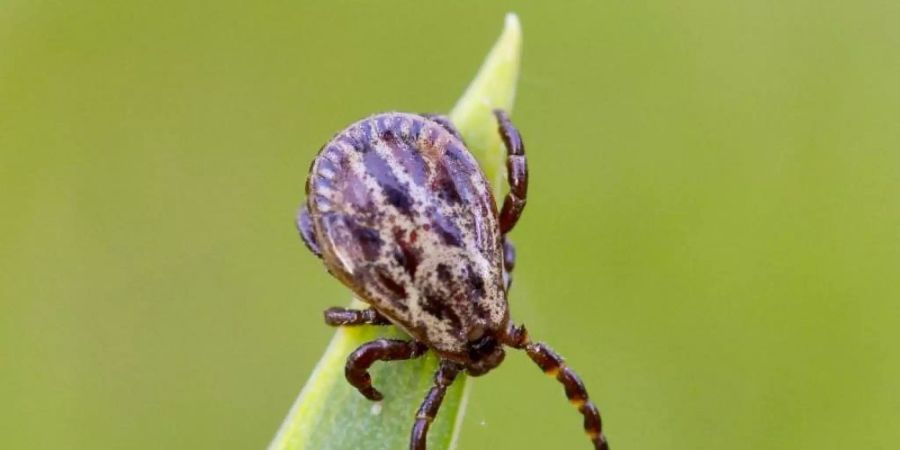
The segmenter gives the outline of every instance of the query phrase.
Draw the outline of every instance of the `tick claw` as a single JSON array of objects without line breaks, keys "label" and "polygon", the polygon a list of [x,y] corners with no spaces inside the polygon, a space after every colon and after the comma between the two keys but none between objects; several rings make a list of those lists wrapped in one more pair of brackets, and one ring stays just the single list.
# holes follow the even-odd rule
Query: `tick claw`
[{"label": "tick claw", "polygon": [[370,390],[360,391],[363,396],[369,400],[377,402],[383,400],[383,394],[376,389],[370,387]]}]

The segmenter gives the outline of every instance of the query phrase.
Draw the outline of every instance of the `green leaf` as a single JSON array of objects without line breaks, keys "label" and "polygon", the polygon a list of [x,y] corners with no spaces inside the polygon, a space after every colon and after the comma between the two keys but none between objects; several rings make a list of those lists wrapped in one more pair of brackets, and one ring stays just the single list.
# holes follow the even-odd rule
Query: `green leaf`
[{"label": "green leaf", "polygon": [[[344,365],[347,356],[361,344],[380,337],[408,338],[403,332],[393,327],[364,326],[339,328],[270,445],[268,450],[394,450],[407,448],[414,415],[432,382],[433,375],[437,368],[437,357],[430,351],[425,357],[410,361],[377,363],[370,371],[375,386],[385,394],[382,402],[374,403],[362,397],[344,378]],[[493,108],[512,109],[518,75],[521,44],[521,28],[515,14],[508,14],[503,32],[484,62],[478,74],[454,108],[450,116],[484,169],[488,179],[494,181],[495,193],[499,191],[505,152],[498,137],[496,122],[491,112]],[[448,391],[440,411],[429,432],[428,450],[454,449],[464,411],[469,384],[466,375],[461,375]],[[355,299],[350,307],[363,308],[368,306]]]},{"label": "green leaf", "polygon": [[461,132],[469,149],[479,161],[494,189],[495,196],[499,198],[505,178],[505,150],[502,145],[493,113],[493,109],[500,108],[512,113],[520,68],[522,35],[520,23],[516,15],[510,12],[506,17],[504,30],[485,60],[475,79],[471,82],[466,91],[454,107],[450,115],[451,120]]}]

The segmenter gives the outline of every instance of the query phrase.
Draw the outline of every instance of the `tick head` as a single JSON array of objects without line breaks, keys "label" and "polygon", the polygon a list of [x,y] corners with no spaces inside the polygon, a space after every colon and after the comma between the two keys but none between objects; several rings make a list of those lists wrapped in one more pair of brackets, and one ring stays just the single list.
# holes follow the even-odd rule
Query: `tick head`
[{"label": "tick head", "polygon": [[476,339],[469,341],[468,346],[468,361],[466,365],[467,373],[472,376],[480,376],[500,365],[505,357],[505,353],[502,344],[497,337],[492,331],[487,331]]}]

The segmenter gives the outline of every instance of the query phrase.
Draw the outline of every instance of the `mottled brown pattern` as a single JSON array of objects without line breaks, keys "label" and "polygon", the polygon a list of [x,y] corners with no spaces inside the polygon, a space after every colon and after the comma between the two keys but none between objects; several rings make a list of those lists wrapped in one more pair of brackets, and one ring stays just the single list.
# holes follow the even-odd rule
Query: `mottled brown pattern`
[{"label": "mottled brown pattern", "polygon": [[507,320],[501,239],[496,204],[479,166],[460,140],[439,123],[421,116],[401,113],[387,113],[370,117],[350,126],[325,145],[311,168],[308,207],[320,250],[329,269],[359,296],[417,339],[427,342],[447,357],[463,357],[470,336],[479,335],[485,330],[501,330]]}]

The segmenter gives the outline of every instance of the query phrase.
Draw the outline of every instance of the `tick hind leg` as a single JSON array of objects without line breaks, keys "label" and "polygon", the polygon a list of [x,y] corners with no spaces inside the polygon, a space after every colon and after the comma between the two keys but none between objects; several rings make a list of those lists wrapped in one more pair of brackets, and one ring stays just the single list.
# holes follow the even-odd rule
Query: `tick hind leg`
[{"label": "tick hind leg", "polygon": [[595,450],[609,450],[608,442],[602,431],[602,423],[599,411],[596,406],[589,398],[585,387],[579,376],[570,368],[566,365],[562,357],[542,343],[528,344],[525,349],[528,355],[546,374],[555,378],[563,385],[566,396],[584,417],[583,427],[594,446]]},{"label": "tick hind leg", "polygon": [[497,108],[494,112],[498,122],[498,130],[507,151],[507,178],[509,186],[509,191],[503,202],[499,218],[501,234],[506,234],[514,228],[524,209],[527,201],[528,173],[525,147],[520,134],[510,120],[507,113]]},{"label": "tick hind leg", "polygon": [[583,428],[593,444],[595,450],[609,450],[609,446],[602,429],[602,423],[599,411],[594,403],[590,400],[584,384],[578,375],[567,365],[562,357],[543,343],[531,343],[525,328],[521,327],[512,327],[506,338],[510,346],[525,350],[530,359],[549,376],[553,377],[563,385],[567,397],[583,416]]},{"label": "tick hind leg", "polygon": [[311,218],[310,218],[308,206],[304,205],[299,212],[296,221],[296,225],[305,244],[317,257],[321,258],[321,251],[313,231]]},{"label": "tick hind leg", "polygon": [[434,385],[429,391],[417,412],[416,419],[412,430],[410,442],[410,450],[426,450],[427,433],[430,426],[437,414],[448,388],[454,381],[457,376],[462,369],[462,366],[454,362],[443,360],[439,368],[434,377]]},{"label": "tick hind leg", "polygon": [[373,387],[368,369],[377,361],[388,361],[412,359],[420,356],[426,352],[427,346],[419,342],[387,339],[381,338],[364,344],[355,350],[348,358],[345,368],[345,375],[349,383],[359,390],[361,394],[369,400],[378,401],[383,399],[383,394]]}]

